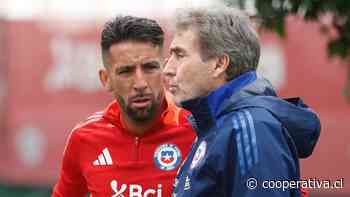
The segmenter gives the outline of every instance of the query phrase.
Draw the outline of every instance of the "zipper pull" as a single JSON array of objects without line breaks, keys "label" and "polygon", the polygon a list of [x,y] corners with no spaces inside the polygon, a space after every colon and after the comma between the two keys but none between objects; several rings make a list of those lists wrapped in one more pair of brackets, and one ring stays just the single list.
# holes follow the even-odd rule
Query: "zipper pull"
[{"label": "zipper pull", "polygon": [[139,144],[139,137],[135,137],[135,145],[138,146]]},{"label": "zipper pull", "polygon": [[139,137],[135,137],[135,145],[134,149],[135,153],[134,151],[135,155],[134,156],[135,161],[138,161],[139,157],[139,145],[140,141]]}]

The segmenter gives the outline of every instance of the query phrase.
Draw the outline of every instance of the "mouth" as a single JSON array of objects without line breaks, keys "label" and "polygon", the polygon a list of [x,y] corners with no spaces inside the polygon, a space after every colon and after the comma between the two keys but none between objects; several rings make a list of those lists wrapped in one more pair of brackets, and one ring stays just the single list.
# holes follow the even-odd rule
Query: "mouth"
[{"label": "mouth", "polygon": [[138,96],[140,97],[136,97],[131,100],[132,105],[136,108],[145,108],[150,105],[152,100],[150,96]]}]

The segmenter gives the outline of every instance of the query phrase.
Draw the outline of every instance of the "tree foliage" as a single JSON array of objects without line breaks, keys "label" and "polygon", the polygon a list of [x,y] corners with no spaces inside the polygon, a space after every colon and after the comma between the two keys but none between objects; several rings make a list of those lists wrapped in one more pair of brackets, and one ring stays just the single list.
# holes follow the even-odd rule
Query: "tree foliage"
[{"label": "tree foliage", "polygon": [[[301,17],[306,21],[320,22],[320,31],[328,36],[327,51],[330,58],[335,57],[339,57],[348,64],[347,81],[344,90],[344,94],[350,102],[350,25],[350,0],[255,0],[254,4],[256,12],[254,18],[258,19],[262,26],[275,32],[282,37],[286,36],[285,25],[285,20],[288,15],[296,15]],[[224,0],[230,5],[239,7],[244,10],[248,2],[244,0]],[[331,36],[328,32],[335,31],[335,36]]]}]

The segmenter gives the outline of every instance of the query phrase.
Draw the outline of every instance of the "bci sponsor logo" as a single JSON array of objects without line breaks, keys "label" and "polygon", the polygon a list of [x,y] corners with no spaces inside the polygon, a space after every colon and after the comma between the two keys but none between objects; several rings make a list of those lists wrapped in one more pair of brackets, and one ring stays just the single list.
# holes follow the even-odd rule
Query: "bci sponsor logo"
[{"label": "bci sponsor logo", "polygon": [[[158,184],[156,189],[146,189],[144,190],[141,185],[137,184],[129,184],[131,185],[124,184],[118,185],[118,184],[117,180],[112,180],[110,184],[112,189],[114,193],[115,194],[111,196],[113,197],[162,197],[162,185],[160,184]],[[125,193],[128,189],[129,193],[129,195],[127,196],[124,195],[124,191]]]}]

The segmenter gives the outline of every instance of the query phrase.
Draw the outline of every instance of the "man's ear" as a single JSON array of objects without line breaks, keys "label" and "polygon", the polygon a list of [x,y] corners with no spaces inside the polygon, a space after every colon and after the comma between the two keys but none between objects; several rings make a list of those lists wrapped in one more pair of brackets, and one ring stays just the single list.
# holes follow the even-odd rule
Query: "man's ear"
[{"label": "man's ear", "polygon": [[99,75],[100,81],[103,86],[106,90],[110,92],[111,90],[112,92],[112,88],[110,80],[107,69],[100,69],[99,71]]},{"label": "man's ear", "polygon": [[228,68],[230,61],[230,57],[226,54],[225,54],[221,55],[221,56],[217,58],[216,63],[216,64],[214,72],[214,77],[216,77],[216,78],[221,76],[226,73],[226,69]]}]

